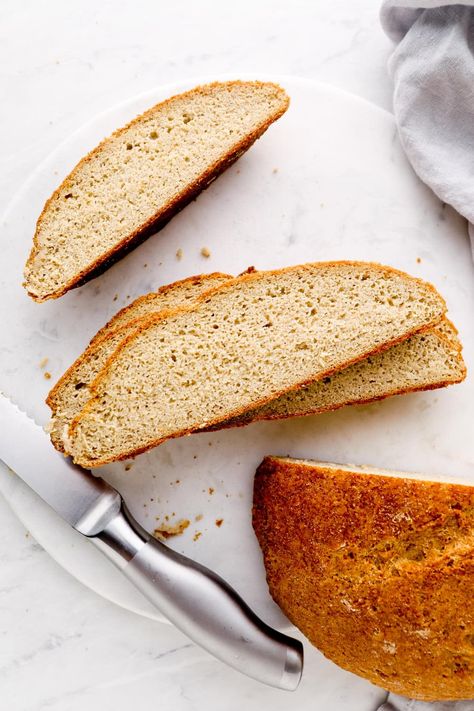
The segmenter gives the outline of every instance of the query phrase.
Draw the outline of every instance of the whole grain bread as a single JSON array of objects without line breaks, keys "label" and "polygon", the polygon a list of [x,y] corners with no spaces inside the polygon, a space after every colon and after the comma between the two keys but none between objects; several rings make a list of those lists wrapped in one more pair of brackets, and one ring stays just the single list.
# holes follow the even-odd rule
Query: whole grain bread
[{"label": "whole grain bread", "polygon": [[331,374],[373,353],[383,350],[439,322],[446,310],[443,300],[432,286],[388,267],[362,262],[335,262],[302,265],[275,271],[246,274],[203,295],[195,305],[165,315],[148,317],[120,344],[92,385],[92,396],[71,426],[67,449],[77,463],[90,467],[135,455],[167,439],[211,426],[265,403],[295,388]]},{"label": "whole grain bread", "polygon": [[162,287],[155,292],[140,297],[119,311],[93,338],[84,352],[68,369],[51,390],[46,401],[52,412],[52,418],[49,431],[53,445],[61,452],[65,452],[64,441],[67,437],[70,424],[83,408],[90,396],[89,387],[97,375],[120,343],[146,315],[180,307],[194,301],[200,294],[229,280],[231,276],[219,273],[193,276]]},{"label": "whole grain bread", "polygon": [[451,482],[434,481],[420,475],[267,456],[257,470],[254,489],[253,525],[262,550],[270,593],[286,615],[327,657],[342,667],[398,694],[428,701],[474,698],[474,487]]},{"label": "whole grain bread", "polygon": [[38,220],[32,249],[26,265],[24,285],[31,297],[39,302],[59,296],[99,274],[124,254],[159,229],[253,144],[287,109],[289,100],[284,90],[274,83],[231,81],[201,86],[156,105],[113,134],[82,159],[48,200]]},{"label": "whole grain bread", "polygon": [[[418,333],[387,350],[369,357],[330,376],[289,392],[259,408],[250,409],[239,416],[217,424],[207,431],[242,426],[261,420],[279,419],[317,414],[349,405],[365,403],[399,394],[438,388],[460,382],[465,378],[466,372],[456,328],[445,317],[438,325],[422,333]],[[138,321],[148,315],[179,306],[197,298],[200,294],[231,279],[229,275],[215,273],[192,277],[160,289],[156,292],[140,297],[119,312],[96,334],[83,354],[74,362],[49,393],[47,402],[52,412],[50,433],[53,444],[59,451],[64,452],[64,440],[68,438],[69,427],[89,398],[89,387],[121,341],[135,329]]]},{"label": "whole grain bread", "polygon": [[439,325],[421,333],[416,334],[384,351],[377,353],[326,377],[286,393],[262,406],[248,411],[215,426],[211,429],[244,426],[253,422],[318,414],[349,405],[364,404],[396,395],[439,388],[462,382],[466,376],[466,369],[462,355],[462,348],[455,329],[445,317]]}]

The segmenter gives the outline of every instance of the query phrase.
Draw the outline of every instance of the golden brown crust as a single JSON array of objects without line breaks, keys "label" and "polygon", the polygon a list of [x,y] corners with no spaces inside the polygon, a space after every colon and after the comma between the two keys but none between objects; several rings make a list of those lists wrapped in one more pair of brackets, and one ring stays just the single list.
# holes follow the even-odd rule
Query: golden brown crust
[{"label": "golden brown crust", "polygon": [[[74,439],[80,419],[94,408],[94,404],[100,397],[99,389],[112,367],[115,360],[141,332],[167,318],[198,309],[201,303],[212,298],[214,294],[224,292],[232,288],[237,283],[241,284],[274,275],[318,268],[322,269],[334,266],[353,266],[384,271],[389,274],[396,274],[408,281],[420,283],[434,293],[443,305],[443,312],[428,323],[401,336],[388,341],[375,349],[364,353],[341,364],[336,368],[330,368],[319,374],[318,379],[329,376],[338,371],[373,354],[381,352],[403,341],[415,333],[420,333],[428,330],[442,319],[446,311],[446,304],[433,285],[391,267],[370,262],[362,262],[343,260],[298,265],[275,270],[245,273],[209,291],[197,298],[192,305],[144,318],[134,331],[124,338],[90,387],[91,397],[81,412],[72,422],[69,431],[70,438]],[[124,451],[120,456],[106,457],[99,459],[83,461],[75,458],[76,463],[92,468],[101,466],[112,461],[119,461],[133,457],[157,446],[166,440],[187,435],[197,431],[199,427],[190,427],[173,434],[150,441],[147,445]],[[262,398],[252,403],[252,408],[257,408],[294,389],[305,386],[315,381],[315,378],[309,378],[274,393],[269,397]],[[246,412],[249,406],[243,406],[222,417],[216,417],[205,425],[206,429],[228,419],[240,416]]]},{"label": "golden brown crust", "polygon": [[322,465],[267,456],[256,472],[254,491],[253,526],[263,552],[268,584],[273,598],[293,623],[328,657],[344,668],[396,693],[428,701],[474,698],[474,486],[377,475],[329,468]]},{"label": "golden brown crust", "polygon": [[[45,296],[39,296],[30,292],[26,280],[24,285],[28,293],[36,302],[43,302],[51,298],[58,298],[71,289],[80,286],[103,272],[115,262],[165,225],[173,216],[187,205],[215,179],[252,146],[255,141],[267,130],[269,126],[285,113],[289,105],[289,98],[282,87],[275,84],[275,88],[285,96],[285,101],[281,107],[270,116],[257,128],[242,140],[229,152],[216,161],[195,181],[183,192],[157,212],[137,229],[79,273],[64,286]],[[48,211],[50,206],[63,189],[67,189],[71,179],[87,163],[101,151],[103,146],[113,137],[118,137],[130,127],[178,98],[199,93],[210,93],[214,88],[224,83],[214,82],[207,85],[199,86],[182,94],[173,96],[151,108],[114,132],[84,157],[80,161],[47,201],[37,221],[32,250],[26,263],[26,269],[30,266],[39,250],[38,232],[44,216]],[[258,82],[231,81],[224,84],[229,87],[246,84],[262,86],[270,83]]]}]

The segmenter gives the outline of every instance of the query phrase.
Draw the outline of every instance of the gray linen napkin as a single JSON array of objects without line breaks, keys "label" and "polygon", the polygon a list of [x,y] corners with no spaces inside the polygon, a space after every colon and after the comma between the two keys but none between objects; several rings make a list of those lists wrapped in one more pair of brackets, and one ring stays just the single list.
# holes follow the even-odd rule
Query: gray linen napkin
[{"label": "gray linen napkin", "polygon": [[443,202],[450,204],[470,222],[469,229],[474,258],[474,0],[455,3],[448,0],[384,0],[381,10],[381,20],[384,30],[393,41],[398,43],[389,62],[389,70],[394,82],[393,107],[402,145],[415,171]]}]

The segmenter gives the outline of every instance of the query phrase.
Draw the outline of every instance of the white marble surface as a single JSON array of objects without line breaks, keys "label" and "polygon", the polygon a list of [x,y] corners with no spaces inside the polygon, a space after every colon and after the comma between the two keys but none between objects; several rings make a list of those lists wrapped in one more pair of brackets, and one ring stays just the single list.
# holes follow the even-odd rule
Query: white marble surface
[{"label": "white marble surface", "polygon": [[[2,0],[0,7],[0,93],[3,110],[0,115],[3,142],[0,178],[0,208],[1,212],[33,168],[62,140],[97,112],[153,86],[205,74],[244,71],[296,74],[331,82],[390,108],[390,88],[384,67],[391,46],[378,27],[378,4],[376,0],[281,2],[246,0],[233,5],[206,0],[195,4],[189,1],[81,2]],[[314,688],[318,689],[319,708],[336,707],[338,701],[350,711],[367,711],[366,684],[342,673],[338,700],[332,691],[325,696],[328,663],[316,651],[308,650],[305,683],[293,698],[257,685],[220,666],[174,629],[145,620],[107,603],[71,579],[30,538],[4,502],[0,500],[0,681],[1,707],[13,711],[105,709],[126,710],[133,704],[137,711],[165,703],[180,711],[196,709],[284,708],[289,703],[302,710],[314,709]],[[381,695],[373,693],[371,707]]]}]

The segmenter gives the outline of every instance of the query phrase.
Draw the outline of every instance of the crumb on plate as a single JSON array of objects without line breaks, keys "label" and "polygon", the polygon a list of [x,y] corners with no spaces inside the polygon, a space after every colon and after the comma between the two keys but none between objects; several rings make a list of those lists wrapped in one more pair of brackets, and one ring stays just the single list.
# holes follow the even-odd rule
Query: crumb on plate
[{"label": "crumb on plate", "polygon": [[[180,519],[177,523],[172,525],[162,524],[159,528],[155,528],[154,532],[154,536],[159,539],[164,540],[174,536],[180,535],[187,529],[191,522],[187,519]],[[168,520],[170,517],[164,517]]]}]

